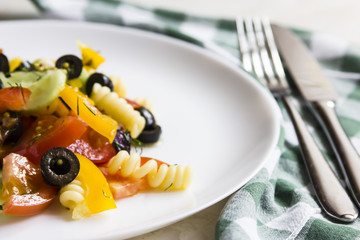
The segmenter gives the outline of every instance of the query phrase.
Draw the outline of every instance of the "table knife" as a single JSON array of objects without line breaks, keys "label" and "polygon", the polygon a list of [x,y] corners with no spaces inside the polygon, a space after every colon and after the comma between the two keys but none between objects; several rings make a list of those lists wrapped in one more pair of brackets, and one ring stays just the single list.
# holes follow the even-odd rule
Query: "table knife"
[{"label": "table knife", "polygon": [[350,190],[355,201],[358,207],[360,207],[360,158],[357,152],[343,128],[336,114],[335,105],[336,101],[339,97],[336,91],[330,82],[326,77],[321,67],[308,48],[294,33],[289,30],[277,25],[272,25],[273,30],[276,43],[278,46],[280,53],[291,76],[300,92],[322,127],[323,127],[331,145],[334,149],[345,177],[346,184]]}]

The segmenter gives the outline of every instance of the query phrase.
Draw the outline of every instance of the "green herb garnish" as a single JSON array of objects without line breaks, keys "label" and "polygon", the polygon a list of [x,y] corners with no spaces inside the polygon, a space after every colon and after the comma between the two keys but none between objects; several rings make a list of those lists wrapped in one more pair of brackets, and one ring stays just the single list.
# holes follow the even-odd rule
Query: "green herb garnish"
[{"label": "green herb garnish", "polygon": [[14,85],[9,82],[7,82],[8,84],[11,88],[12,89],[15,87],[19,87],[21,90],[22,97],[25,104],[26,104],[25,96],[24,95],[23,88],[21,84],[22,83],[15,83],[15,85]]},{"label": "green herb garnish", "polygon": [[138,152],[138,148],[140,148],[140,152],[139,155],[141,155],[143,151],[143,147],[144,143],[137,139],[132,139],[131,141],[131,145],[132,143],[135,147],[135,151]]},{"label": "green herb garnish", "polygon": [[39,140],[39,139],[42,135],[44,133],[39,133],[31,139],[31,145],[30,143],[28,147],[27,145],[27,149],[31,146],[38,140]]},{"label": "green herb garnish", "polygon": [[79,97],[77,95],[77,115],[79,115]]},{"label": "green herb garnish", "polygon": [[172,187],[173,183],[172,183],[165,189],[163,190],[166,191]]},{"label": "green herb garnish", "polygon": [[32,144],[35,142],[41,137],[42,133],[40,133],[36,135],[32,140]]},{"label": "green herb garnish", "polygon": [[83,103],[88,110],[95,116],[97,115],[95,114],[97,113],[93,112],[93,110],[91,110],[89,106],[88,106],[84,103]]},{"label": "green herb garnish", "polygon": [[21,92],[24,103],[26,104],[25,96],[24,95],[23,88],[21,84],[22,83],[16,83],[16,86],[19,87],[20,87]]},{"label": "green herb garnish", "polygon": [[104,196],[105,197],[111,199],[113,197],[106,195],[106,194],[104,190],[102,190],[102,192]]},{"label": "green herb garnish", "polygon": [[132,139],[131,141],[131,145],[132,144],[136,146],[141,147],[145,144],[144,143],[137,139]]}]

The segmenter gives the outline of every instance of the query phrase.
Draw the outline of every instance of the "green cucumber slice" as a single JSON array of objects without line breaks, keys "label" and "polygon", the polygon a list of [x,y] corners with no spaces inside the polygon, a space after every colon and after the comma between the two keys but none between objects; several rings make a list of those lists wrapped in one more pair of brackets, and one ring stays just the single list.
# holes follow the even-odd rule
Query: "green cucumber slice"
[{"label": "green cucumber slice", "polygon": [[27,88],[31,91],[31,94],[27,104],[28,106],[28,110],[37,110],[48,105],[57,98],[59,94],[63,89],[65,85],[66,81],[66,74],[64,70],[60,70],[37,71],[26,72],[26,71],[13,72],[10,77],[7,78],[3,73],[0,73],[0,77],[5,87],[12,87],[19,86]]}]

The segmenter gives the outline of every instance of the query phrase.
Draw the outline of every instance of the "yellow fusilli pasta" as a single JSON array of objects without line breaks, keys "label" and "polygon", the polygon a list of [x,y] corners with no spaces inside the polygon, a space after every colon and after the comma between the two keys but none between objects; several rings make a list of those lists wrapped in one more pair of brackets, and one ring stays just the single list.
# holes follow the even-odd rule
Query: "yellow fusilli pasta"
[{"label": "yellow fusilli pasta", "polygon": [[126,96],[127,92],[127,90],[125,84],[121,78],[116,76],[110,76],[110,78],[113,84],[114,88],[114,92],[115,92],[120,96],[118,97],[122,97],[122,98]]},{"label": "yellow fusilli pasta", "polygon": [[120,98],[115,92],[111,92],[109,88],[101,85],[97,83],[95,83],[92,91],[91,98],[95,103],[96,106],[118,122],[124,125],[126,129],[130,130],[131,137],[136,138],[139,136],[145,126],[145,120],[138,111],[134,110],[132,106],[126,102],[125,98]]},{"label": "yellow fusilli pasta", "polygon": [[192,168],[189,166],[173,165],[161,164],[158,169],[158,163],[153,159],[147,161],[144,165],[140,166],[141,158],[139,154],[135,153],[129,154],[127,151],[123,150],[117,153],[108,163],[108,170],[110,174],[114,174],[119,171],[123,177],[128,177],[139,178],[146,177],[149,185],[153,188],[158,188],[162,190],[175,189],[173,190],[185,189],[189,186],[192,180],[193,172]]},{"label": "yellow fusilli pasta", "polygon": [[59,202],[60,200],[61,205],[72,210],[80,203],[84,201],[84,196],[85,192],[80,181],[76,180],[73,180],[72,182],[65,186],[61,188],[60,193]]},{"label": "yellow fusilli pasta", "polygon": [[153,112],[153,101],[152,103],[151,99],[147,98],[136,98],[135,101],[139,104],[147,109],[151,112]]}]

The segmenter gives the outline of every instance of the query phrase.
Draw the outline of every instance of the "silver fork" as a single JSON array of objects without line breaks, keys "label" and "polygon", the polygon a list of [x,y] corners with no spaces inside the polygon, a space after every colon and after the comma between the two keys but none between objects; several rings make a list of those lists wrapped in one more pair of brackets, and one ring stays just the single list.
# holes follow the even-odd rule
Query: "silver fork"
[{"label": "silver fork", "polygon": [[358,211],[345,190],[325,159],[308,130],[301,116],[293,104],[290,98],[291,90],[288,85],[281,61],[273,36],[269,19],[256,17],[243,19],[237,17],[236,22],[242,63],[244,68],[249,72],[254,72],[260,81],[271,91],[273,95],[278,101],[282,101],[293,123],[307,170],[318,200],[323,209],[327,215],[337,220],[345,222],[352,222],[358,217]]}]

